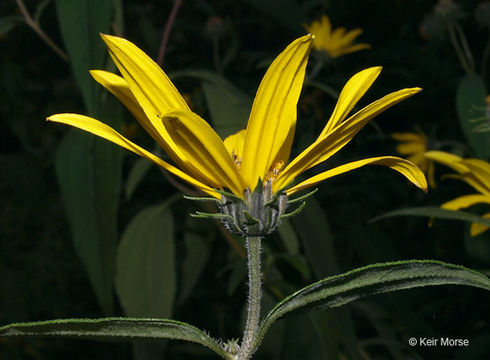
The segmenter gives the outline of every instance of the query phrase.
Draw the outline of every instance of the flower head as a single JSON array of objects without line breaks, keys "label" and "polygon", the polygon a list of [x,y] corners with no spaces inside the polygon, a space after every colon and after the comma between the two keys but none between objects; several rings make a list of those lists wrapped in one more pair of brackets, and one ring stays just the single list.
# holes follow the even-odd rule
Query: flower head
[{"label": "flower head", "polygon": [[362,29],[356,29],[348,31],[342,27],[333,30],[329,18],[324,14],[319,21],[314,21],[309,25],[305,25],[307,31],[314,35],[313,46],[315,50],[326,52],[329,57],[334,58],[350,53],[366,49],[370,49],[370,45],[366,43],[357,44],[353,44],[353,41],[362,33]]},{"label": "flower head", "polygon": [[397,146],[397,152],[402,155],[405,155],[408,160],[419,166],[426,175],[428,179],[429,187],[435,188],[436,186],[434,174],[434,165],[432,161],[424,156],[424,153],[429,150],[428,147],[428,139],[426,135],[420,131],[416,133],[407,132],[405,133],[393,133],[392,138],[400,142]]},{"label": "flower head", "polygon": [[[448,177],[458,179],[465,182],[475,189],[478,193],[458,197],[441,205],[441,207],[450,210],[457,210],[469,207],[481,203],[490,204],[490,163],[484,161],[479,159],[471,158],[462,158],[453,154],[441,151],[429,151],[424,156],[431,160],[442,164],[451,168],[458,173],[445,176]],[[472,223],[470,230],[471,236],[476,236],[489,228],[479,223]],[[490,212],[483,215],[484,218],[490,219]]]},{"label": "flower head", "polygon": [[[427,186],[425,177],[418,167],[406,160],[396,157],[384,156],[365,159],[346,164],[315,175],[294,186],[290,185],[300,174],[325,161],[343,147],[374,117],[395,104],[419,92],[421,88],[407,88],[389,94],[349,116],[349,114],[380,73],[381,67],[369,68],[353,76],[344,87],[332,115],[317,140],[295,158],[288,162],[295,130],[297,105],[304,79],[306,65],[313,37],[306,35],[292,42],[272,63],[261,82],[254,101],[247,127],[223,141],[207,122],[189,109],[185,101],[159,66],[131,42],[119,37],[102,35],[110,53],[123,77],[101,70],[91,71],[92,76],[118,98],[132,113],[141,125],[166,152],[175,164],[170,164],[132,142],[102,122],[86,116],[75,114],[59,114],[48,117],[48,121],[64,123],[84,130],[106,139],[154,162],[176,176],[226,204],[231,198],[245,203],[249,210],[242,228],[262,219],[262,214],[254,210],[254,202],[280,209],[279,213],[271,212],[271,216],[281,217],[285,209],[284,198],[336,175],[370,164],[387,166],[399,172],[417,186],[425,190]],[[271,224],[258,224],[255,228],[273,230],[278,221]],[[256,189],[265,195],[252,196]]]}]

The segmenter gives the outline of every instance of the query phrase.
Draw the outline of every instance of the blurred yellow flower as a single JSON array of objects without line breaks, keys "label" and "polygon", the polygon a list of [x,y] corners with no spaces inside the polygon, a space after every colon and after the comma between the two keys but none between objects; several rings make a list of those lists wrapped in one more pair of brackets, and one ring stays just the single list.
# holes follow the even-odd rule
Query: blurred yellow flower
[{"label": "blurred yellow flower", "polygon": [[369,44],[365,43],[357,44],[353,44],[353,41],[362,33],[362,29],[356,29],[348,31],[343,27],[337,28],[333,30],[329,18],[324,14],[319,21],[314,21],[309,25],[305,25],[306,30],[314,35],[313,46],[315,50],[326,52],[330,57],[335,58],[349,53],[372,48]]},{"label": "blurred yellow flower", "polygon": [[410,161],[419,166],[423,172],[427,175],[428,183],[430,187],[435,188],[436,186],[434,171],[434,163],[423,155],[428,150],[427,146],[428,142],[428,138],[420,130],[416,133],[407,132],[403,133],[393,133],[392,138],[400,143],[396,148],[398,153],[405,156]]},{"label": "blurred yellow flower", "polygon": [[[475,189],[478,193],[458,197],[441,205],[441,207],[450,210],[457,210],[481,203],[490,204],[490,163],[484,161],[479,159],[471,158],[462,158],[453,154],[441,151],[430,151],[424,154],[429,159],[442,164],[451,168],[458,173],[445,176],[448,177],[458,179],[465,182]],[[479,223],[472,223],[470,230],[471,236],[476,236],[488,229],[488,227]],[[482,218],[490,219],[490,212],[483,215]]]},{"label": "blurred yellow flower", "polygon": [[217,199],[221,196],[216,190],[228,190],[241,199],[255,190],[260,181],[274,193],[285,192],[288,196],[336,175],[370,164],[386,166],[400,173],[417,186],[425,190],[427,186],[425,177],[418,167],[407,160],[391,156],[382,156],[355,161],[318,174],[292,187],[293,180],[307,170],[325,161],[346,145],[372,118],[399,102],[419,92],[421,88],[407,88],[389,94],[349,116],[353,108],[379,75],[381,68],[375,67],[364,70],[353,76],[346,84],[330,119],[317,139],[287,165],[295,131],[298,101],[304,80],[306,65],[312,42],[312,35],[306,35],[294,41],[276,58],[267,71],[257,92],[246,129],[229,137],[223,141],[207,122],[190,110],[183,98],[161,68],[131,42],[119,37],[102,35],[112,57],[123,77],[101,70],[91,71],[92,76],[118,98],[132,113],[141,125],[165,151],[174,162],[174,166],[140,147],[100,121],[79,114],[59,114],[50,116],[47,120],[67,124],[84,130],[106,139],[154,162],[176,176]]}]

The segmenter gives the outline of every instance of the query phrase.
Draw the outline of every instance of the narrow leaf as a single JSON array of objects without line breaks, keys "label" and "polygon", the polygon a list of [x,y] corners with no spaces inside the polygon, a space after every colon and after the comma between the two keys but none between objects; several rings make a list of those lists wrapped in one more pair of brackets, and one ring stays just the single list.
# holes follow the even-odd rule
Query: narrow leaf
[{"label": "narrow leaf", "polygon": [[109,143],[85,134],[80,134],[78,130],[70,130],[63,139],[58,149],[56,159],[56,172],[71,229],[74,246],[85,268],[97,298],[105,314],[111,314],[113,306],[113,286],[117,230],[117,212],[121,177],[122,161],[122,152]]},{"label": "narrow leaf", "polygon": [[175,197],[162,204],[149,207],[139,212],[124,231],[121,242],[119,246],[117,260],[116,289],[123,308],[128,316],[164,318],[171,316],[176,286],[174,237],[173,232],[173,219],[168,206]]},{"label": "narrow leaf", "polygon": [[105,56],[105,48],[103,42],[99,37],[99,33],[107,33],[110,27],[113,10],[113,0],[56,0],[56,8],[60,25],[61,33],[66,48],[69,55],[74,75],[83,95],[88,112],[93,115],[97,110],[97,96],[100,86],[90,77],[89,70],[103,68]]},{"label": "narrow leaf", "polygon": [[[178,300],[180,304],[189,296],[200,277],[208,259],[210,254],[210,247],[206,237],[210,237],[208,232],[200,233],[194,231],[190,229],[184,233],[184,239],[186,252],[182,267],[182,274],[180,282],[180,287]],[[202,222],[198,220],[197,221],[192,218],[188,218],[187,223],[191,225],[196,225],[196,228],[199,228],[198,224],[201,224],[201,230],[202,228]]]},{"label": "narrow leaf", "polygon": [[370,223],[383,219],[395,216],[422,216],[446,219],[460,220],[463,221],[479,223],[490,226],[490,219],[486,219],[477,215],[472,214],[467,212],[450,210],[444,209],[437,207],[416,207],[414,208],[405,208],[392,211],[369,220],[369,224]]},{"label": "narrow leaf", "polygon": [[84,339],[97,340],[157,340],[168,339],[181,340],[193,342],[200,344],[210,349],[225,359],[231,359],[231,356],[222,349],[218,342],[201,330],[185,323],[172,320],[162,319],[118,318],[102,318],[100,319],[67,319],[25,323],[16,323],[0,327],[0,336],[5,337],[17,337],[21,336],[36,337],[50,337]]},{"label": "narrow leaf", "polygon": [[19,24],[21,24],[23,20],[23,18],[19,16],[6,16],[0,18],[0,37],[6,36],[13,28]]},{"label": "narrow leaf", "polygon": [[125,194],[126,200],[130,200],[134,192],[137,187],[141,182],[150,169],[153,164],[149,159],[142,158],[137,160],[131,169],[129,173],[128,178],[126,185]]},{"label": "narrow leaf", "polygon": [[308,286],[287,297],[274,307],[260,325],[259,335],[254,345],[256,348],[271,325],[277,320],[286,315],[310,311],[321,308],[329,308],[338,307],[369,295],[426,286],[445,285],[449,284],[470,286],[490,290],[490,279],[481,273],[456,265],[430,260],[409,260],[405,261],[375,264],[353,270],[349,272],[324,279]]},{"label": "narrow leaf", "polygon": [[471,146],[479,158],[488,160],[490,157],[490,133],[486,132],[478,132],[474,131],[475,123],[471,120],[482,116],[484,112],[479,113],[474,109],[482,109],[486,108],[485,98],[487,94],[484,82],[480,76],[476,74],[472,74],[464,77],[460,82],[457,90],[456,99],[456,106],[461,127]]}]

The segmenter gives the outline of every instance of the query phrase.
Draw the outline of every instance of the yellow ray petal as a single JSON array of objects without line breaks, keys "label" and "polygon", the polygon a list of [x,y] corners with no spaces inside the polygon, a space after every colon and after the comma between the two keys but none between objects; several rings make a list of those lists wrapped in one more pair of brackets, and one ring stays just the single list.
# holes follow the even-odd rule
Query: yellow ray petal
[{"label": "yellow ray petal", "polygon": [[443,176],[442,178],[444,179],[448,178],[460,180],[464,182],[465,182],[476,190],[483,194],[487,194],[488,196],[486,188],[480,181],[472,172],[468,171],[467,172],[460,174],[448,174]]},{"label": "yellow ray petal", "polygon": [[357,44],[349,46],[345,46],[341,48],[340,48],[335,52],[333,53],[336,54],[332,56],[337,57],[344,55],[362,50],[367,49],[371,49],[370,45],[366,43],[360,43],[362,44]]},{"label": "yellow ray petal", "polygon": [[450,210],[458,210],[464,208],[466,208],[479,203],[485,203],[490,204],[490,196],[486,195],[478,194],[472,194],[470,195],[466,195],[456,198],[441,205],[442,208]]},{"label": "yellow ray petal", "polygon": [[[478,235],[482,233],[488,229],[488,226],[485,225],[480,223],[472,223],[470,229],[470,235],[473,237]],[[486,213],[488,214],[484,214],[482,217],[486,219],[490,219],[490,213]]]},{"label": "yellow ray petal", "polygon": [[353,29],[345,33],[345,35],[340,39],[343,46],[344,45],[345,46],[351,44],[356,38],[362,34],[363,30],[359,28],[355,29]]},{"label": "yellow ray petal", "polygon": [[386,166],[404,175],[407,179],[418,187],[427,192],[427,184],[426,179],[422,171],[414,164],[404,159],[391,156],[383,156],[381,157],[377,157],[360,160],[348,163],[321,173],[312,177],[289,189],[286,192],[288,196],[297,192],[315,185],[322,181],[337,175],[359,168],[366,165],[377,165]]},{"label": "yellow ray petal", "polygon": [[319,138],[326,136],[327,134],[342,122],[364,94],[369,89],[380,73],[382,69],[381,67],[373,67],[364,70],[352,76],[343,88],[339,96],[339,98],[332,114],[329,120],[319,136]]},{"label": "yellow ray petal", "polygon": [[201,190],[215,197],[219,198],[219,195],[210,187],[202,183],[175,167],[162,160],[153,154],[135,144],[107,125],[95,119],[82,115],[65,113],[53,115],[47,118],[48,121],[63,123],[86,131],[110,141],[124,148],[133,152],[154,162],[166,170]]},{"label": "yellow ray petal", "polygon": [[469,171],[468,167],[462,163],[462,158],[454,154],[441,151],[429,151],[424,154],[425,157],[429,159],[449,167],[453,169],[459,173],[463,173]]},{"label": "yellow ray petal", "polygon": [[239,131],[238,132],[227,137],[224,141],[225,146],[229,153],[233,155],[234,156],[236,160],[235,161],[241,162],[241,160],[243,156],[243,150],[244,142],[246,135],[246,130],[244,129]]},{"label": "yellow ray petal", "polygon": [[135,117],[140,124],[151,137],[155,140],[177,165],[181,169],[188,173],[193,173],[196,178],[202,182],[207,182],[208,179],[198,173],[193,164],[188,161],[170,137],[160,118],[155,115],[149,119],[137,101],[124,78],[110,72],[99,70],[92,70],[90,72],[94,79],[102,85],[121,101]]},{"label": "yellow ray petal", "polygon": [[100,70],[91,70],[90,73],[95,80],[109,91],[124,104],[145,130],[167,153],[168,151],[166,141],[162,138],[161,134],[164,130],[160,120],[154,125],[148,118],[131,91],[126,81],[121,77],[111,72]]},{"label": "yellow ray petal", "polygon": [[490,194],[490,164],[482,160],[478,159],[463,159],[463,164],[467,166],[470,170],[473,175],[477,178],[485,189],[485,193]]},{"label": "yellow ray petal", "polygon": [[426,142],[427,140],[425,137],[415,133],[405,132],[407,133],[394,133],[391,135],[393,139],[402,142]]},{"label": "yellow ray petal", "polygon": [[246,186],[231,156],[220,137],[207,122],[194,113],[186,111],[175,111],[166,114],[163,118],[164,124],[172,138],[185,155],[187,159],[193,163],[196,168],[208,178],[214,181],[212,186],[218,188],[226,187],[239,197],[243,197],[243,191]]},{"label": "yellow ray petal", "polygon": [[396,148],[397,152],[402,155],[407,155],[417,153],[421,153],[425,152],[426,148],[426,144],[425,143],[409,142],[411,143],[406,143],[398,144]]},{"label": "yellow ray petal", "polygon": [[166,113],[173,110],[185,110],[190,111],[185,101],[164,72],[156,63],[134,44],[125,39],[119,37],[107,35],[102,35],[111,56],[119,70],[128,84],[133,94],[147,115],[150,120],[156,122],[155,116],[159,115],[162,116]]},{"label": "yellow ray petal", "polygon": [[435,169],[434,162],[430,161],[428,161],[427,164],[427,168],[426,172],[428,180],[428,183],[430,187],[435,189],[437,186],[435,180]]},{"label": "yellow ray petal", "polygon": [[[91,70],[90,73],[95,80],[109,91],[120,100],[140,123],[149,122],[143,110],[132,93],[126,81],[122,77],[110,72],[102,70]],[[153,137],[156,135],[159,138],[158,134],[154,134],[154,128],[147,130],[144,125],[146,131]]]},{"label": "yellow ray petal", "polygon": [[252,191],[260,178],[264,179],[270,169],[278,159],[278,154],[284,154],[283,146],[295,127],[297,111],[297,104],[303,83],[308,55],[310,51],[312,39],[312,35],[306,35],[294,41],[276,58],[267,71],[259,87],[253,104],[249,121],[247,127],[241,170],[247,185]]},{"label": "yellow ray petal", "polygon": [[272,185],[275,192],[294,180],[300,174],[310,168],[327,159],[338,151],[350,141],[362,128],[366,124],[374,117],[395,104],[421,91],[421,88],[410,88],[403,89],[385,96],[362,109],[343,122],[326,136],[319,139],[311,145],[299,155],[281,172]]}]

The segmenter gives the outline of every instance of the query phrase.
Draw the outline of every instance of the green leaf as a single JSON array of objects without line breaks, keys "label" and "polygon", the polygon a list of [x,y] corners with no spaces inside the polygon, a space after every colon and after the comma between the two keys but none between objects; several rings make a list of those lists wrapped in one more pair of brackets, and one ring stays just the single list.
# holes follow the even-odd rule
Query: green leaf
[{"label": "green leaf", "polygon": [[172,78],[176,78],[184,76],[189,77],[194,77],[202,80],[202,85],[206,100],[214,126],[217,132],[223,139],[245,128],[249,117],[253,99],[235,86],[225,78],[213,72],[202,70],[187,70],[179,72],[173,74]]},{"label": "green leaf", "polygon": [[[334,240],[327,217],[321,205],[315,197],[309,197],[308,203],[303,212],[292,218],[292,221],[299,237],[307,259],[317,280],[336,274],[340,273],[336,252],[334,245]],[[336,344],[332,339],[336,337],[332,332],[331,327],[336,328],[339,334],[340,340],[344,345],[349,356],[354,359],[359,358],[358,347],[358,340],[356,336],[355,328],[350,309],[344,308],[330,315],[329,313],[328,322],[332,326],[328,326],[322,330],[328,353],[332,354],[338,351],[339,344]],[[322,234],[322,239],[318,242],[318,234]]]},{"label": "green leaf", "polygon": [[0,37],[5,36],[17,25],[23,22],[23,18],[20,16],[6,16],[0,18]]},{"label": "green leaf", "polygon": [[148,172],[153,164],[153,163],[145,158],[139,158],[132,167],[129,173],[128,178],[126,185],[125,194],[126,200],[130,200],[135,190],[140,183]]},{"label": "green leaf", "polygon": [[151,339],[155,340],[168,339],[181,340],[193,342],[200,344],[210,349],[225,359],[231,359],[231,356],[222,349],[218,342],[201,330],[185,323],[172,320],[160,319],[118,318],[102,318],[100,319],[67,319],[25,323],[16,323],[0,327],[0,336],[7,337],[29,336],[30,337],[50,337],[84,339],[105,341],[110,340],[138,340]]},{"label": "green leaf", "polygon": [[467,212],[450,210],[444,209],[437,207],[415,207],[413,208],[405,208],[392,211],[369,220],[369,224],[370,223],[383,219],[390,217],[397,216],[422,216],[446,219],[460,220],[463,221],[480,223],[485,225],[490,226],[490,219],[486,219],[477,215],[472,214]]},{"label": "green leaf", "polygon": [[261,323],[258,336],[253,347],[257,348],[268,329],[275,321],[287,315],[315,310],[321,308],[330,308],[342,306],[355,300],[371,295],[425,286],[446,285],[450,284],[470,286],[490,290],[490,279],[481,273],[456,265],[430,260],[410,260],[404,261],[374,264],[321,280],[306,287],[285,298],[275,306]]},{"label": "green leaf", "polygon": [[299,241],[289,220],[284,220],[278,228],[278,232],[289,254],[299,254]]},{"label": "green leaf", "polygon": [[116,289],[123,308],[128,316],[159,318],[171,316],[175,293],[176,283],[175,266],[175,254],[173,230],[173,220],[169,205],[178,197],[174,196],[162,204],[149,207],[139,212],[124,231],[118,250],[116,270]]},{"label": "green leaf", "polygon": [[90,114],[94,115],[97,111],[98,93],[101,87],[90,77],[89,70],[94,69],[104,69],[105,49],[103,42],[100,38],[99,34],[108,32],[110,28],[114,5],[113,0],[56,0],[56,8],[60,25],[61,33],[65,46],[69,55],[75,78],[82,92],[86,108]]},{"label": "green leaf", "polygon": [[71,227],[74,246],[85,268],[97,298],[105,314],[111,314],[113,307],[113,286],[116,244],[117,236],[117,213],[121,180],[122,162],[122,151],[111,144],[105,141],[83,133],[73,128],[64,137],[58,149],[56,157],[56,172],[69,222]]},{"label": "green leaf", "polygon": [[482,159],[488,160],[490,157],[490,133],[486,132],[478,132],[474,130],[476,123],[471,120],[479,117],[485,113],[480,114],[476,109],[482,109],[486,108],[485,98],[487,94],[484,82],[480,76],[476,74],[472,74],[464,77],[460,82],[457,90],[456,99],[456,105],[460,124],[466,137],[470,143],[477,156]]},{"label": "green leaf", "polygon": [[40,25],[40,20],[46,8],[52,1],[53,0],[43,0],[37,5],[33,18],[35,23],[39,25]]},{"label": "green leaf", "polygon": [[[209,243],[203,235],[207,234],[198,233],[193,231],[193,229],[190,229],[184,233],[184,240],[186,252],[182,267],[182,274],[180,282],[179,303],[181,303],[189,296],[200,277],[205,266],[209,258],[210,252],[210,248]],[[198,224],[195,219],[189,217],[186,222],[189,224]],[[200,227],[203,223],[199,221]]]}]

